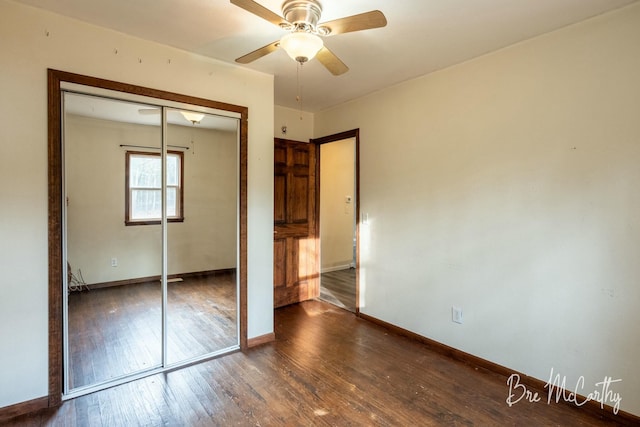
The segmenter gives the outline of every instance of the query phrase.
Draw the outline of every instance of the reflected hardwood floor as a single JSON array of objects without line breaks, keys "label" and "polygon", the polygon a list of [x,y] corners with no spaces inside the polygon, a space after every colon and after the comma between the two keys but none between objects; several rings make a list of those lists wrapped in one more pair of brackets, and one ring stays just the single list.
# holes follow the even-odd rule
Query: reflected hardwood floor
[{"label": "reflected hardwood floor", "polygon": [[276,341],[244,352],[238,352],[172,372],[157,375],[65,402],[60,408],[46,410],[9,421],[6,426],[250,426],[346,426],[430,426],[453,425],[582,426],[615,425],[612,421],[591,416],[585,410],[564,404],[521,403],[509,408],[505,402],[508,392],[505,378],[479,370],[432,351],[424,345],[361,319],[347,311],[321,301],[309,301],[275,310]]},{"label": "reflected hardwood floor", "polygon": [[347,269],[324,273],[321,274],[320,299],[355,313],[356,311],[356,268],[349,268]]},{"label": "reflected hardwood floor", "polygon": [[[161,293],[160,282],[145,283],[103,288],[87,291],[69,293],[69,331],[70,385],[74,388],[112,379],[134,372],[159,366],[161,362]],[[237,344],[235,284],[235,274],[223,274],[185,278],[182,282],[169,283],[167,295],[168,307],[168,362],[172,363],[215,351]]]}]

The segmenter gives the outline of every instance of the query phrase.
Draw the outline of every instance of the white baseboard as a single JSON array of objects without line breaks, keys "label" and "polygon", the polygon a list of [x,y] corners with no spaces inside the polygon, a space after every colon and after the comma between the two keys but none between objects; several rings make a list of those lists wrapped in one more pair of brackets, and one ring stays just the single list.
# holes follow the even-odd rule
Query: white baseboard
[{"label": "white baseboard", "polygon": [[321,269],[321,273],[325,273],[353,268],[356,267],[351,264],[353,263],[347,263],[347,264],[335,266],[327,267],[322,267]]}]

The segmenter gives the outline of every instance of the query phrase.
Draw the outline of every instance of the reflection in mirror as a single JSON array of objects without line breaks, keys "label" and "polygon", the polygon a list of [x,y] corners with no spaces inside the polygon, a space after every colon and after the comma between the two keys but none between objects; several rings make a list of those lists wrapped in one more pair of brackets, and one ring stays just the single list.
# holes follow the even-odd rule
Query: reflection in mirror
[{"label": "reflection in mirror", "polygon": [[159,156],[161,145],[161,114],[141,115],[138,111],[150,108],[144,105],[72,93],[64,93],[64,146],[67,280],[68,284],[68,357],[67,376],[71,390],[110,380],[162,365],[161,336],[162,331],[161,308],[162,296],[159,278],[162,266],[162,237],[160,224],[138,227],[125,227],[125,179],[127,175],[124,144],[136,144]]},{"label": "reflection in mirror", "polygon": [[[64,391],[66,395],[81,394],[136,375],[209,357],[239,348],[238,278],[239,238],[239,119],[210,113],[205,109],[187,105],[171,108],[64,91],[63,103],[64,231],[64,261],[67,266],[66,278]],[[166,229],[162,222],[163,205],[166,213]],[[162,123],[166,113],[166,128]],[[163,199],[163,181],[166,188]]]},{"label": "reflection in mirror", "polygon": [[184,221],[168,223],[168,269],[167,306],[168,343],[167,358],[169,364],[195,359],[204,355],[217,352],[238,344],[237,315],[237,259],[238,177],[237,120],[220,116],[168,109],[167,142],[169,146],[188,147],[184,152],[182,190]]}]

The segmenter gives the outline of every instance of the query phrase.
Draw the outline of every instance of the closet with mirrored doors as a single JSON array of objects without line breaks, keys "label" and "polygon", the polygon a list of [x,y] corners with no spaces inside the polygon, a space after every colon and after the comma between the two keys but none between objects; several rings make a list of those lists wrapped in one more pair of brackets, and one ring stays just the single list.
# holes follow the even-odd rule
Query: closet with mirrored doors
[{"label": "closet with mirrored doors", "polygon": [[61,348],[62,370],[60,377],[62,399],[70,398],[238,350],[241,346],[241,318],[242,238],[246,220],[242,214],[245,198],[241,142],[243,110],[239,108],[225,109],[225,104],[156,91],[113,90],[132,87],[94,79],[87,80],[101,84],[81,84],[62,78],[59,86],[60,162],[60,248]]}]

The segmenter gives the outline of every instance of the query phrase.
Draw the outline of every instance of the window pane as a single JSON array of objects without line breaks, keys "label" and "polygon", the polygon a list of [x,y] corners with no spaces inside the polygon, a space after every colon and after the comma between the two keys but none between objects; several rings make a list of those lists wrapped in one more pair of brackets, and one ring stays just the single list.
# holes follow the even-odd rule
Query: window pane
[{"label": "window pane", "polygon": [[177,196],[177,188],[173,187],[168,187],[167,190],[167,217],[173,217],[177,216],[177,202],[176,204]]},{"label": "window pane", "polygon": [[144,219],[159,219],[161,216],[161,209],[162,203],[160,190],[146,190],[134,189],[132,190],[131,205],[131,216],[133,220]]},{"label": "window pane", "polygon": [[169,154],[167,157],[167,185],[171,185],[176,186],[180,183],[178,181],[179,179],[179,160],[178,156]]},{"label": "window pane", "polygon": [[[159,154],[131,154],[129,156],[129,173],[130,205],[129,220],[136,221],[160,220],[162,207],[161,188],[162,160]],[[167,185],[166,204],[167,218],[177,218],[181,210],[179,205],[181,192],[180,184],[182,155],[167,154]]]},{"label": "window pane", "polygon": [[161,188],[161,161],[160,157],[154,156],[130,156],[130,187],[157,188]]}]

